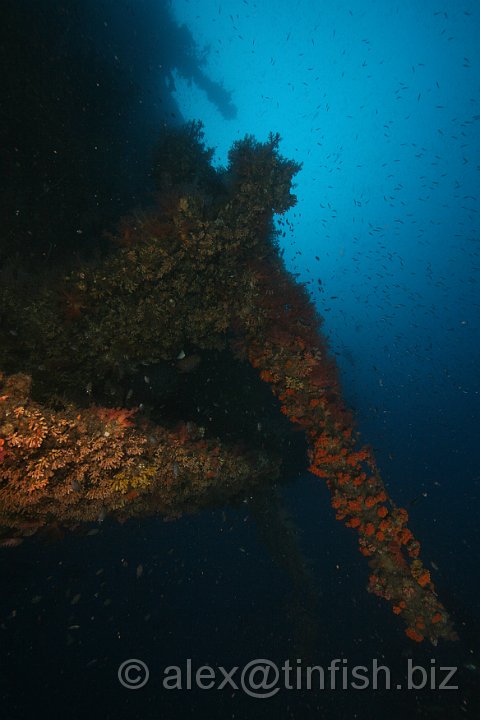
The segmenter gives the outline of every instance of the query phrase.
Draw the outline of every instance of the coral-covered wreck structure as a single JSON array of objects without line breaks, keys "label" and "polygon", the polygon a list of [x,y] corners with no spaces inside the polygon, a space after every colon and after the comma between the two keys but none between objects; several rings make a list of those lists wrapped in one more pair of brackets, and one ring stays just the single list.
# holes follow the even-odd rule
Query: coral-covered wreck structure
[{"label": "coral-covered wreck structure", "polygon": [[[225,169],[212,168],[212,151],[204,148],[201,123],[190,123],[180,130],[166,132],[157,149],[155,171],[159,191],[153,208],[122,220],[101,257],[92,258],[34,287],[25,288],[14,282],[4,283],[0,291],[4,322],[0,358],[0,535],[10,545],[54,520],[66,528],[108,516],[122,520],[155,512],[172,518],[215,501],[225,501],[258,484],[271,482],[278,475],[280,457],[267,446],[253,446],[212,436],[199,424],[170,412],[173,377],[186,375],[212,354],[250,368],[270,389],[281,417],[303,432],[308,446],[309,470],[328,484],[336,517],[357,533],[359,549],[370,565],[369,591],[387,600],[406,625],[406,634],[415,641],[456,638],[451,621],[420,558],[420,545],[408,527],[408,514],[389,497],[370,448],[361,443],[351,412],[344,406],[336,367],[320,330],[321,322],[305,288],[285,269],[272,219],[293,206],[292,181],[300,166],[279,154],[279,137],[273,134],[265,144],[248,137],[234,144]],[[134,389],[142,378],[154,402],[138,402]]]}]

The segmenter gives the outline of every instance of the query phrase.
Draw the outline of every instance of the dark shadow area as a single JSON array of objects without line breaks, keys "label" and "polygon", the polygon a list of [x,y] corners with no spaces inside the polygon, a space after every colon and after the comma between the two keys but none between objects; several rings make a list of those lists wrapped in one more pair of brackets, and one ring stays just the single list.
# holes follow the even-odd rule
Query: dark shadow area
[{"label": "dark shadow area", "polygon": [[173,71],[204,89],[226,118],[235,114],[228,92],[208,78],[202,70],[207,54],[199,51],[187,27],[178,27],[171,14],[170,3],[163,0],[138,0],[132,3],[121,0],[24,1],[6,0],[0,9],[0,57],[3,85],[0,121],[2,243],[0,247],[0,266],[13,264],[25,271],[71,261],[72,255],[88,256],[105,248],[104,234],[126,212],[145,203],[153,189],[149,180],[153,149],[160,127],[179,125],[184,121],[174,99]]}]

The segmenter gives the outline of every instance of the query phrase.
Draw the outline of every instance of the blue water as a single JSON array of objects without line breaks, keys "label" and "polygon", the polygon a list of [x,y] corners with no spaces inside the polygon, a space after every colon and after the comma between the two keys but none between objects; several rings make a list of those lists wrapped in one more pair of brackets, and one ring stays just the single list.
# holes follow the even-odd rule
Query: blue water
[{"label": "blue water", "polygon": [[[53,52],[69,54],[68,48],[95,49],[98,75],[80,89],[90,102],[88,133],[106,144],[112,127],[111,156],[118,152],[129,171],[121,208],[139,199],[157,126],[200,118],[217,165],[226,165],[230,144],[248,134],[265,141],[270,131],[281,133],[281,154],[304,164],[296,179],[297,205],[279,221],[286,264],[310,290],[340,368],[343,389],[364,440],[371,444],[392,499],[409,510],[412,530],[422,543],[422,556],[461,635],[458,644],[414,648],[387,604],[365,593],[368,571],[352,533],[334,520],[326,487],[307,474],[293,480],[281,491],[317,593],[313,620],[301,626],[315,639],[307,660],[326,665],[334,658],[369,667],[375,657],[401,678],[409,656],[426,668],[434,664],[458,667],[456,691],[282,691],[270,699],[253,700],[237,689],[165,691],[160,682],[164,668],[193,658],[195,665],[242,666],[257,657],[284,661],[298,646],[298,606],[291,598],[291,582],[260,538],[249,505],[209,511],[169,524],[155,519],[119,526],[106,522],[96,536],[68,536],[53,546],[26,545],[0,557],[2,580],[0,624],[1,662],[0,689],[6,720],[44,715],[101,718],[371,718],[376,716],[434,718],[478,717],[480,702],[480,536],[480,376],[480,152],[480,7],[476,2],[382,1],[349,2],[177,0],[171,3],[151,2],[55,3]],[[150,666],[150,684],[135,693],[120,687],[116,674],[119,663],[133,656]],[[93,82],[105,66],[121,69],[120,92],[100,102],[101,118],[92,110]],[[136,88],[128,104],[119,103],[126,86]],[[42,26],[30,29],[42,38]]]}]

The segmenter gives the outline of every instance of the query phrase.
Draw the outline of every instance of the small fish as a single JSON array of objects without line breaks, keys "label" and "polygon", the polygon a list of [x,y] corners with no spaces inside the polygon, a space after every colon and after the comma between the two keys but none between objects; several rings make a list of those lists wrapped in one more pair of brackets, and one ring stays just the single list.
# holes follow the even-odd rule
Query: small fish
[{"label": "small fish", "polygon": [[409,502],[410,507],[416,505],[420,500],[428,497],[428,493],[427,492],[423,492],[417,496],[412,500]]}]

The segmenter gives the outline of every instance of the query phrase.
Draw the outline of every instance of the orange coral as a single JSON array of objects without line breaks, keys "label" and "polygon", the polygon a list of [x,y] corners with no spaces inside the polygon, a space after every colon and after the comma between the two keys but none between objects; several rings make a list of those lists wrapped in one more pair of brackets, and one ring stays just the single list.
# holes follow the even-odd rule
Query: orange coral
[{"label": "orange coral", "polygon": [[[295,203],[289,187],[298,166],[279,158],[275,136],[264,146],[248,141],[237,145],[230,157],[231,173],[226,202],[211,203],[212,222],[198,198],[184,197],[185,189],[173,188],[159,212],[149,214],[143,221],[122,221],[118,234],[124,247],[99,268],[71,275],[63,301],[70,319],[81,317],[79,322],[58,324],[56,340],[46,333],[42,352],[38,350],[39,334],[22,338],[32,357],[20,366],[38,369],[40,354],[47,372],[62,366],[66,348],[76,346],[80,355],[78,377],[90,378],[100,365],[103,380],[127,362],[140,363],[146,357],[170,358],[184,340],[200,348],[222,348],[228,331],[235,332],[235,352],[250,361],[278,399],[283,414],[306,432],[311,472],[327,481],[337,518],[357,530],[360,552],[367,557],[376,579],[368,589],[400,608],[412,639],[454,637],[452,626],[418,557],[421,547],[407,527],[408,513],[396,507],[387,494],[370,447],[361,444],[351,413],[344,405],[336,366],[319,331],[320,320],[305,288],[287,272],[268,231],[273,211],[283,212]],[[221,487],[221,476],[233,480],[260,474],[257,465],[217,444],[197,439],[188,422],[171,432],[146,425],[143,433],[132,421],[134,411],[118,408],[93,408],[55,413],[32,402],[20,376],[6,384],[4,397],[16,396],[0,404],[0,426],[6,441],[0,446],[2,474],[0,511],[8,515],[57,511],[65,517],[123,508],[127,501],[132,512],[173,502],[173,486],[184,499],[195,495],[195,488]],[[174,320],[159,334],[158,325],[169,314]],[[85,297],[92,306],[92,313],[83,314]],[[421,616],[425,631],[421,636],[415,628]],[[195,293],[190,293],[189,281],[197,285]],[[55,310],[61,301],[57,292]]]},{"label": "orange coral", "polygon": [[418,632],[417,631],[416,629],[412,627],[408,627],[405,631],[405,632],[408,637],[416,642],[421,642],[424,640],[424,636]]},{"label": "orange coral", "polygon": [[0,476],[0,525],[23,533],[26,520],[41,525],[49,515],[66,524],[96,520],[107,512],[118,518],[157,512],[178,514],[184,505],[192,507],[212,488],[219,485],[224,477],[229,478],[226,487],[232,487],[255,477],[275,477],[278,467],[262,458],[246,457],[233,448],[229,449],[215,440],[201,440],[192,422],[183,437],[142,420],[142,432],[130,421],[136,411],[122,408],[69,408],[60,412],[41,406],[29,397],[30,378],[24,375],[4,376],[0,372],[0,389],[8,389],[8,398],[0,403],[0,449],[2,453]]},{"label": "orange coral", "polygon": [[355,528],[360,526],[361,522],[359,518],[355,518],[355,517],[345,523],[347,527],[350,527]]},{"label": "orange coral", "polygon": [[133,418],[137,411],[136,409],[116,408],[98,408],[97,411],[98,417],[103,421],[107,423],[113,423],[123,429],[134,426],[131,418]]},{"label": "orange coral", "polygon": [[417,579],[418,583],[423,587],[424,587],[431,582],[430,574],[429,571],[425,570]]},{"label": "orange coral", "polygon": [[[309,442],[310,472],[325,480],[332,493],[332,505],[336,512],[336,518],[358,531],[360,552],[369,559],[382,581],[368,587],[373,592],[391,601],[396,613],[402,615],[409,626],[408,636],[419,642],[427,635],[434,644],[439,637],[455,639],[456,635],[443,608],[437,599],[428,572],[416,567],[421,546],[406,525],[409,516],[405,509],[395,507],[388,496],[369,446],[358,446],[358,435],[353,431],[351,413],[343,406],[335,365],[329,360],[324,341],[316,329],[312,311],[304,300],[297,299],[302,291],[294,289],[281,268],[264,267],[257,277],[263,312],[258,314],[258,323],[246,333],[247,354],[253,366],[259,369],[261,378],[270,383],[281,404],[281,412],[293,422],[301,422]],[[291,313],[285,301],[287,296],[306,313]],[[419,615],[425,618],[421,635],[416,624]],[[278,330],[280,324],[284,329],[279,337]],[[286,376],[291,380],[287,388]],[[275,376],[275,384],[269,381]]]}]

